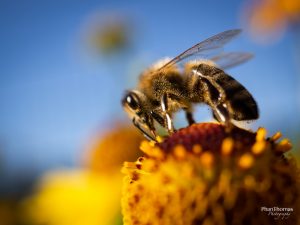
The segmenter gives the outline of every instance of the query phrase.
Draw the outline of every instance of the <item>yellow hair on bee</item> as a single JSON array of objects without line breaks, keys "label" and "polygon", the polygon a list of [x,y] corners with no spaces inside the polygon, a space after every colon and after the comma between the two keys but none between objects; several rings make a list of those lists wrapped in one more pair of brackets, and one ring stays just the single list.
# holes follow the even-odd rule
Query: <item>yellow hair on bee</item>
[{"label": "yellow hair on bee", "polygon": [[168,57],[164,57],[166,58],[163,58],[157,61],[153,64],[152,64],[150,68],[154,70],[158,70],[159,69],[165,65],[170,61],[171,61],[172,58]]},{"label": "yellow hair on bee", "polygon": [[184,69],[185,71],[189,71],[193,69],[196,69],[194,68],[201,64],[206,64],[211,66],[218,67],[213,61],[206,59],[201,59],[199,60],[194,60],[190,61],[185,64]]}]

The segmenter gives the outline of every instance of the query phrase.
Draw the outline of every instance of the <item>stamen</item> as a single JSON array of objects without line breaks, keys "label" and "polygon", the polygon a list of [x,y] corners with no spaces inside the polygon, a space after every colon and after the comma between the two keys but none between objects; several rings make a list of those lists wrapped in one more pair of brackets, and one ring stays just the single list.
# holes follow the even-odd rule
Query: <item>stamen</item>
[{"label": "stamen", "polygon": [[248,169],[253,165],[254,161],[254,159],[252,155],[248,153],[245,153],[245,154],[241,156],[238,162],[238,165],[243,169]]},{"label": "stamen", "polygon": [[263,140],[261,141],[257,141],[252,147],[252,152],[257,155],[262,153],[266,148],[267,142]]},{"label": "stamen", "polygon": [[260,127],[259,129],[258,127],[256,138],[257,141],[261,141],[265,139],[267,134],[267,132],[265,128]]},{"label": "stamen", "polygon": [[285,138],[286,139],[284,139],[276,145],[276,151],[284,153],[285,152],[289,151],[292,147],[292,145],[289,140]]},{"label": "stamen", "polygon": [[281,132],[277,132],[269,139],[274,142],[280,139],[282,136]]},{"label": "stamen", "polygon": [[222,143],[222,148],[221,146],[222,154],[227,155],[228,155],[232,152],[234,144],[234,142],[232,138],[225,138]]}]

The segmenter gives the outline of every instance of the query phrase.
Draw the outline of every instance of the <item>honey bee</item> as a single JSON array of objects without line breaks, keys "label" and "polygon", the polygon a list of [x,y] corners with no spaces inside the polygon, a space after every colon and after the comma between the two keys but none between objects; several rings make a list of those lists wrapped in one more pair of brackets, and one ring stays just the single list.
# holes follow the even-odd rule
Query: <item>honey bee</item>
[{"label": "honey bee", "polygon": [[[140,75],[139,82],[136,89],[127,91],[122,100],[122,104],[124,109],[132,120],[133,124],[150,140],[156,141],[156,134],[155,121],[167,130],[170,135],[175,131],[172,119],[173,113],[181,109],[185,111],[186,117],[189,124],[195,123],[192,112],[194,103],[203,103],[208,105],[212,110],[213,115],[215,119],[230,128],[232,124],[232,120],[240,121],[245,120],[254,120],[259,117],[258,108],[255,100],[246,88],[236,80],[224,72],[224,70],[242,63],[252,58],[252,54],[241,52],[223,52],[223,47],[242,31],[238,29],[225,31],[209,38],[193,46],[174,58],[162,60],[155,64]],[[191,60],[192,56],[198,58],[197,60]]]}]

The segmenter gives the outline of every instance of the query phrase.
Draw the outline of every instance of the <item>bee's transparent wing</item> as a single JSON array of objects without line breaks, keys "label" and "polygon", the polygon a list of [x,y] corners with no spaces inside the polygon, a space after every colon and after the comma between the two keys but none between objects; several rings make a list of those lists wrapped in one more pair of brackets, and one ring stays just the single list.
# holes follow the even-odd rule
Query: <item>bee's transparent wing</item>
[{"label": "bee's transparent wing", "polygon": [[224,70],[236,66],[245,62],[253,58],[253,54],[244,52],[224,52],[209,59],[212,61],[219,67]]},{"label": "bee's transparent wing", "polygon": [[241,33],[241,29],[236,29],[232,30],[229,30],[222,32],[207,39],[193,46],[174,58],[167,63],[158,70],[161,70],[175,64],[183,60],[195,55],[199,55],[201,59],[202,58],[206,58],[208,56],[206,55],[211,55],[219,53],[222,49],[224,45],[230,41],[239,34]]}]

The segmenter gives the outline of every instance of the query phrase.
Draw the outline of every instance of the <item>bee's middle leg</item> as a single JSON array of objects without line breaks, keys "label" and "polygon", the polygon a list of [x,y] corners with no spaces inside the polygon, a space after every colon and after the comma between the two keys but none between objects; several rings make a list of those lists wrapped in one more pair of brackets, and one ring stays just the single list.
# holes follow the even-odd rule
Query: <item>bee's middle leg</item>
[{"label": "bee's middle leg", "polygon": [[185,112],[186,118],[190,126],[191,125],[195,123],[195,121],[193,117],[192,111],[190,109],[186,109]]},{"label": "bee's middle leg", "polygon": [[174,127],[173,122],[170,115],[169,116],[168,109],[168,94],[166,93],[162,95],[161,100],[161,108],[164,116],[166,127],[169,133],[170,134],[174,133]]},{"label": "bee's middle leg", "polygon": [[220,122],[224,124],[227,132],[230,132],[233,126],[232,122],[231,124],[231,119],[230,110],[228,104],[224,103],[220,104],[219,104],[213,107],[213,112],[215,119],[216,119]]}]

